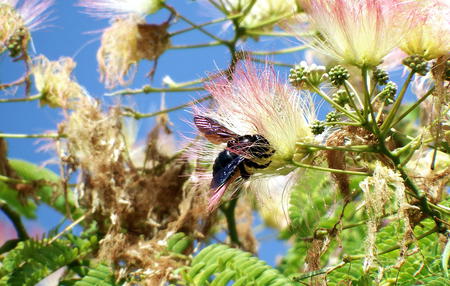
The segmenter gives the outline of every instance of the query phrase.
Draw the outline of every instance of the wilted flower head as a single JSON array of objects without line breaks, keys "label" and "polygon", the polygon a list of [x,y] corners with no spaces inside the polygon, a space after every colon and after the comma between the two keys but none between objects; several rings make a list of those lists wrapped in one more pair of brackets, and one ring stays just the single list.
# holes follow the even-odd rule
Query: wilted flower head
[{"label": "wilted flower head", "polygon": [[25,46],[28,41],[30,31],[38,30],[47,19],[49,15],[46,11],[53,3],[53,0],[24,0],[19,7],[18,0],[0,0],[0,52],[6,48],[13,49],[20,45]]},{"label": "wilted flower head", "polygon": [[[140,60],[145,59],[156,61],[159,57],[170,45],[168,32],[169,20],[159,25],[155,24],[147,24],[145,21],[145,16],[158,10],[164,1],[160,0],[80,0],[79,5],[85,7],[89,14],[97,17],[113,19],[112,25],[104,30],[101,40],[101,46],[97,53],[97,59],[100,71],[100,80],[104,82],[107,88],[114,88],[117,84],[124,85],[128,84],[133,80],[137,64]],[[154,69],[150,73],[152,76]]]},{"label": "wilted flower head", "polygon": [[312,39],[301,38],[323,53],[335,58],[342,63],[358,66],[377,66],[389,52],[400,43],[401,39],[412,26],[413,14],[412,6],[407,1],[401,0],[300,0],[301,5],[309,16],[312,24],[319,34]]},{"label": "wilted flower head", "polygon": [[450,49],[450,4],[448,1],[438,0],[433,0],[429,1],[419,1],[418,11],[420,11],[418,23],[406,36],[401,46],[402,50],[411,55],[417,55],[421,56],[427,60],[430,60],[449,53]]},{"label": "wilted flower head", "polygon": [[86,8],[87,13],[96,17],[105,18],[112,18],[118,16],[122,16],[135,15],[145,17],[146,15],[154,13],[159,10],[164,0],[80,0],[78,5]]},{"label": "wilted flower head", "polygon": [[117,84],[124,85],[128,84],[133,78],[136,71],[136,65],[141,59],[156,60],[170,45],[168,31],[167,33],[168,22],[159,25],[153,24],[147,24],[137,17],[130,17],[128,18],[119,18],[108,28],[104,30],[101,41],[101,46],[97,53],[97,58],[99,65],[101,76],[101,80],[105,82],[106,87],[111,88],[115,87]]},{"label": "wilted flower head", "polygon": [[73,107],[74,101],[80,98],[85,94],[85,90],[72,78],[71,74],[76,65],[76,63],[70,58],[61,58],[57,61],[49,61],[45,56],[40,56],[36,58],[35,57],[32,68],[32,73],[34,77],[36,89],[38,90],[41,95],[41,104],[47,104],[52,107],[58,107],[69,108]]},{"label": "wilted flower head", "polygon": [[266,26],[263,23],[270,22],[267,26],[273,26],[274,22],[270,21],[280,17],[287,16],[297,11],[296,0],[286,0],[282,1],[276,0],[258,0],[254,1],[250,0],[216,0],[225,10],[232,14],[242,12],[249,8],[249,5],[253,5],[250,10],[245,16],[239,26],[249,29]]},{"label": "wilted flower head", "polygon": [[[296,142],[311,142],[315,139],[308,125],[315,118],[311,97],[306,93],[300,93],[285,83],[280,83],[273,69],[267,65],[263,70],[258,69],[250,63],[246,62],[236,70],[231,79],[225,77],[206,86],[207,90],[211,93],[217,104],[213,110],[199,110],[196,114],[213,119],[226,128],[239,135],[260,135],[264,137],[275,151],[270,157],[270,164],[264,168],[257,169],[250,179],[262,176],[268,176],[285,175],[294,169],[292,161],[294,156],[299,160],[306,160],[310,154],[297,146]],[[225,145],[217,145],[216,149],[208,145],[199,151],[200,161],[212,163],[220,151],[224,151]],[[213,196],[210,202],[210,208],[216,207],[226,189],[220,188]]]}]

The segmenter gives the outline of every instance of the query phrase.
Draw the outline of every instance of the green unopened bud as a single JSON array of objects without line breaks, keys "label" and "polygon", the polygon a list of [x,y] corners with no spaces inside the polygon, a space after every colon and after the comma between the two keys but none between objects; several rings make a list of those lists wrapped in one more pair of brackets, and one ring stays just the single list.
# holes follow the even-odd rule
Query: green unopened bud
[{"label": "green unopened bud", "polygon": [[329,123],[336,122],[339,120],[340,114],[338,112],[334,111],[330,112],[326,115],[326,122],[331,122]]},{"label": "green unopened bud", "polygon": [[298,65],[295,66],[295,67],[290,70],[289,79],[290,84],[295,87],[298,88],[304,88],[306,81],[308,77],[308,72],[305,67]]},{"label": "green unopened bud", "polygon": [[323,133],[325,129],[325,124],[324,126],[323,122],[317,120],[313,122],[310,127],[312,132],[314,135],[318,135]]},{"label": "green unopened bud", "polygon": [[9,38],[7,44],[7,48],[11,57],[13,58],[17,57],[22,53],[22,49],[27,40],[26,35],[27,37],[27,32],[25,28],[19,28],[16,33]]},{"label": "green unopened bud", "polygon": [[323,81],[327,79],[326,71],[324,66],[319,66],[314,64],[308,65],[305,61],[301,61],[300,65],[296,65],[293,69],[290,70],[289,81],[294,87],[299,88],[310,89],[313,87],[318,87]]},{"label": "green unopened bud", "polygon": [[345,81],[346,80],[348,80],[350,76],[348,70],[345,68],[339,65],[337,65],[330,69],[330,70],[328,73],[329,78],[332,84],[337,87],[341,86]]},{"label": "green unopened bud", "polygon": [[388,82],[385,87],[381,92],[380,97],[385,103],[387,105],[392,104],[394,101],[395,95],[397,92],[397,85],[393,82]]},{"label": "green unopened bud", "polygon": [[373,79],[377,84],[382,85],[386,85],[389,80],[389,76],[387,72],[384,70],[377,68],[373,70]]},{"label": "green unopened bud", "polygon": [[340,90],[338,91],[332,95],[332,97],[333,101],[337,103],[339,105],[343,107],[344,106],[349,103],[349,97],[347,92],[343,90]]},{"label": "green unopened bud", "polygon": [[429,70],[427,61],[421,56],[417,55],[413,55],[408,57],[403,60],[403,64],[411,69],[412,72],[417,73],[420,75],[425,76],[428,71]]}]

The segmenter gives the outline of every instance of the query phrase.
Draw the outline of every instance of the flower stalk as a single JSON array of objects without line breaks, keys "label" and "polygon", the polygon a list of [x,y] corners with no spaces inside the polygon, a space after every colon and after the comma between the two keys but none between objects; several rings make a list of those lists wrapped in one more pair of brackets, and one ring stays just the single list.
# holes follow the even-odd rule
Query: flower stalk
[{"label": "flower stalk", "polygon": [[414,74],[414,72],[410,72],[407,77],[397,98],[394,103],[394,104],[392,108],[389,112],[385,120],[381,126],[381,137],[385,137],[387,133],[390,129],[392,126],[392,121],[394,120],[397,113],[401,105],[404,96],[405,96],[406,92]]}]

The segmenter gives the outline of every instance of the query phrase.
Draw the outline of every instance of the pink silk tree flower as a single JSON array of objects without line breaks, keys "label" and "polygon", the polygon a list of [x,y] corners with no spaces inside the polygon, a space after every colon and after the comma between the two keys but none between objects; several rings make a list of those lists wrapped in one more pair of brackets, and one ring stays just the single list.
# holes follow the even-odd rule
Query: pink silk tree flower
[{"label": "pink silk tree flower", "polygon": [[30,32],[38,30],[42,28],[45,21],[48,20],[49,15],[48,10],[51,5],[53,5],[54,0],[26,0],[22,1],[20,6],[18,0],[0,0],[0,52],[4,51],[7,48],[11,49],[15,45],[20,45],[21,43],[25,46],[30,38]]},{"label": "pink silk tree flower", "polygon": [[418,24],[406,36],[401,46],[402,50],[409,55],[418,55],[423,57],[424,59],[429,60],[448,54],[450,51],[450,2],[447,0],[430,0],[428,1],[422,1],[418,2],[418,9],[419,13],[418,18]]},{"label": "pink silk tree flower", "polygon": [[299,35],[300,40],[304,41],[319,51],[338,60],[342,63],[362,67],[374,67],[381,63],[383,58],[393,49],[398,46],[403,38],[414,25],[414,17],[415,11],[411,1],[401,0],[300,0],[300,5],[308,15],[313,27],[319,34],[311,38],[305,38]]},{"label": "pink silk tree flower", "polygon": [[99,18],[113,18],[119,16],[127,16],[132,15],[139,16],[143,18],[147,15],[154,13],[160,9],[161,5],[164,1],[162,0],[80,0],[78,4],[80,6],[86,8],[86,13]]},{"label": "pink silk tree flower", "polygon": [[206,90],[210,92],[216,103],[213,109],[202,108],[195,110],[194,123],[202,134],[213,144],[207,143],[196,148],[197,161],[209,166],[214,163],[212,173],[205,168],[204,172],[198,176],[202,184],[211,181],[210,190],[212,194],[209,203],[209,209],[213,210],[218,206],[222,197],[227,189],[236,182],[246,182],[246,188],[251,189],[251,184],[259,179],[286,175],[296,169],[293,160],[304,162],[310,162],[311,154],[297,145],[298,142],[309,143],[314,143],[314,136],[311,131],[309,125],[315,118],[313,102],[308,93],[298,91],[286,83],[281,83],[272,67],[266,66],[262,69],[257,68],[248,61],[244,61],[236,70],[231,77],[224,75],[206,86]]}]

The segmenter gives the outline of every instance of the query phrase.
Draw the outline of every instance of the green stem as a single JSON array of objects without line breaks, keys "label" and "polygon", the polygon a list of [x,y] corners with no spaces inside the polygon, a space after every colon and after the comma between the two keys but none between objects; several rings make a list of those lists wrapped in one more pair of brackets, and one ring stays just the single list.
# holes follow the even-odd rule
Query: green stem
[{"label": "green stem", "polygon": [[312,84],[308,82],[309,86],[319,95],[326,101],[330,104],[337,110],[343,113],[348,117],[352,119],[356,122],[359,122],[359,118],[352,114],[347,110],[335,102],[329,97],[323,91],[316,87]]},{"label": "green stem", "polygon": [[251,51],[247,52],[248,54],[255,55],[271,55],[282,54],[291,53],[304,50],[309,47],[305,45],[303,45],[301,46],[293,47],[279,50],[273,51]]},{"label": "green stem", "polygon": [[419,105],[430,96],[433,92],[435,88],[433,86],[428,92],[417,101],[409,108],[403,113],[392,123],[391,127],[395,127],[396,123],[397,124],[403,119]]},{"label": "green stem", "polygon": [[366,118],[367,122],[370,122],[369,117],[370,116],[372,122],[368,125],[370,126],[372,130],[371,130],[382,142],[384,139],[381,135],[377,122],[376,118],[374,114],[373,109],[371,102],[371,93],[369,92],[370,88],[369,83],[370,85],[370,80],[368,71],[367,67],[363,67],[362,70],[362,76],[363,82],[364,94],[365,108],[364,106],[365,113],[364,117]]},{"label": "green stem", "polygon": [[375,145],[360,145],[348,146],[342,147],[344,146],[327,146],[311,144],[297,142],[296,145],[299,146],[305,147],[312,150],[334,150],[338,151],[357,152],[377,152],[377,146]]},{"label": "green stem", "polygon": [[293,37],[310,36],[314,35],[314,34],[310,32],[300,33],[298,35],[291,33],[287,32],[271,31],[262,31],[252,30],[248,30],[247,32],[246,30],[246,35],[259,36],[264,36],[283,37]]},{"label": "green stem", "polygon": [[273,18],[263,22],[260,22],[259,24],[249,27],[246,28],[249,30],[255,30],[259,28],[261,28],[265,26],[274,24],[285,18],[295,15],[295,12],[290,12]]},{"label": "green stem", "polygon": [[322,124],[326,126],[332,126],[336,125],[345,126],[362,126],[362,124],[358,122],[353,122],[341,121],[338,121],[334,122],[323,122]]},{"label": "green stem", "polygon": [[266,59],[261,59],[253,57],[249,58],[254,62],[255,62],[273,65],[284,67],[293,68],[294,66],[293,64],[289,64],[281,62],[275,61],[270,61]]},{"label": "green stem", "polygon": [[20,98],[2,99],[0,99],[0,103],[7,103],[22,102],[26,102],[31,101],[38,100],[42,98],[42,95],[40,94],[38,95],[31,96],[27,97]]},{"label": "green stem", "polygon": [[235,209],[237,204],[238,198],[239,197],[236,197],[229,202],[227,207],[223,206],[221,209],[225,215],[227,221],[227,225],[228,227],[230,240],[232,244],[239,246],[241,245],[238,234],[236,226],[235,215]]},{"label": "green stem", "polygon": [[169,50],[171,49],[173,50],[180,49],[192,49],[206,47],[210,47],[222,45],[224,43],[217,41],[212,42],[199,44],[187,45],[183,45],[171,46],[170,45]]},{"label": "green stem", "polygon": [[[215,24],[229,20],[230,20],[241,17],[241,14],[235,14],[237,15],[233,15],[217,19],[200,24],[195,25],[198,27],[203,27],[209,25]],[[190,27],[181,30],[170,33],[170,37],[171,37],[187,32],[197,29],[196,27]]]},{"label": "green stem", "polygon": [[12,223],[17,233],[18,238],[21,240],[25,240],[29,239],[29,237],[23,224],[20,215],[13,211],[9,206],[5,204],[0,204],[0,208],[10,220]]},{"label": "green stem", "polygon": [[[357,100],[360,107],[360,108],[364,108],[364,105],[360,98],[359,94],[350,82],[346,80],[344,83],[344,87],[348,94],[350,95],[352,92],[355,96],[355,97]],[[349,99],[353,101],[354,103],[353,98],[351,98]],[[356,106],[355,102],[354,105]]]},{"label": "green stem", "polygon": [[223,43],[224,41],[206,30],[202,28],[202,26],[196,24],[191,21],[187,18],[178,13],[173,7],[163,2],[163,4],[162,5],[174,15],[189,24],[194,28],[200,31],[206,35],[214,39],[215,40]]},{"label": "green stem", "polygon": [[0,181],[5,183],[18,184],[27,184],[32,183],[26,180],[13,178],[12,178],[1,175],[0,176]]},{"label": "green stem", "polygon": [[352,171],[339,169],[335,169],[323,167],[315,166],[301,163],[294,161],[292,161],[293,164],[299,167],[303,168],[310,169],[327,172],[345,174],[351,175],[370,176],[371,174],[364,172]]},{"label": "green stem", "polygon": [[357,107],[355,102],[353,98],[354,97],[350,95],[352,94],[349,87],[350,83],[346,81],[344,83],[344,88],[348,94],[349,102],[350,107],[351,107],[355,110],[358,117],[361,123],[366,121],[359,111],[362,107],[363,108],[359,99],[359,97],[357,93],[353,93],[356,98],[358,98],[358,102],[359,102],[361,107],[359,108]]},{"label": "green stem", "polygon": [[159,115],[168,113],[187,107],[192,106],[201,102],[208,100],[212,98],[211,95],[208,95],[203,97],[196,100],[191,101],[187,103],[170,108],[161,110],[156,112],[148,113],[141,113],[127,108],[125,111],[128,112],[123,115],[130,117],[134,117],[136,119],[147,118],[154,117]]},{"label": "green stem", "polygon": [[65,135],[56,133],[38,134],[18,134],[4,133],[0,133],[0,138],[55,138],[55,139],[67,137]]},{"label": "green stem", "polygon": [[126,89],[110,93],[104,95],[108,96],[127,95],[131,95],[144,93],[144,94],[160,92],[187,92],[203,90],[203,87],[185,87],[163,88],[155,88],[148,85],[138,89]]},{"label": "green stem", "polygon": [[402,87],[402,88],[392,108],[388,114],[386,118],[381,127],[381,133],[384,137],[388,131],[389,131],[392,126],[391,124],[396,116],[397,112],[401,105],[404,96],[406,92],[414,74],[414,72],[410,72]]},{"label": "green stem", "polygon": [[381,153],[385,154],[395,165],[395,169],[399,171],[401,176],[402,177],[407,188],[411,190],[416,198],[418,199],[418,203],[420,208],[425,214],[434,219],[436,224],[440,231],[442,230],[442,223],[440,222],[441,216],[439,212],[435,210],[431,209],[426,196],[417,186],[411,179],[406,172],[400,161],[399,157],[395,155],[386,148],[384,141],[379,144]]},{"label": "green stem", "polygon": [[49,242],[49,244],[50,244],[56,240],[63,235],[63,234],[72,229],[86,218],[90,213],[86,213],[84,214],[74,221],[62,231],[58,234],[53,237],[52,238]]}]

